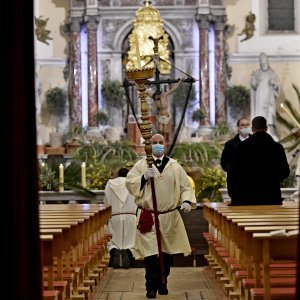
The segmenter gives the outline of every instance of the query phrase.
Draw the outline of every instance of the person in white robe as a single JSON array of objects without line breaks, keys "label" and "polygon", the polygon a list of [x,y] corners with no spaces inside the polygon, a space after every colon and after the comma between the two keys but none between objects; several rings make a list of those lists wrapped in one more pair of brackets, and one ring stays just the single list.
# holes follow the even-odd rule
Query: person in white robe
[{"label": "person in white robe", "polygon": [[[126,176],[129,170],[126,168],[121,168],[118,173],[118,177],[108,180],[105,189],[105,195],[104,202],[112,207],[112,216],[108,224],[109,231],[112,235],[112,237],[108,244],[108,248],[111,258],[110,264],[115,268],[122,267],[127,268],[134,263],[133,262],[134,253],[133,248],[135,242],[136,220],[136,215],[137,205],[136,207],[134,196],[130,194],[125,185]],[[119,250],[126,250],[127,254],[123,251]]]},{"label": "person in white robe", "polygon": [[252,73],[251,78],[251,119],[257,116],[262,116],[266,118],[269,131],[270,135],[278,142],[278,139],[276,134],[274,125],[276,117],[276,99],[280,93],[280,83],[278,77],[273,69],[270,68],[268,58],[264,52],[259,55],[260,68]]},{"label": "person in white robe", "polygon": [[[134,195],[136,203],[139,207],[137,216],[139,225],[141,221],[141,214],[145,211],[150,212],[153,220],[154,218],[152,192],[149,178],[153,177],[155,188],[157,207],[161,238],[161,243],[163,255],[165,279],[169,274],[173,259],[172,254],[181,254],[188,255],[192,252],[185,227],[179,211],[179,208],[188,213],[191,209],[196,207],[196,201],[195,194],[185,171],[177,161],[164,155],[165,149],[165,140],[163,136],[159,134],[155,134],[152,138],[152,152],[154,160],[154,166],[149,168],[145,157],[140,159],[129,172],[126,179],[126,186],[130,193]],[[134,247],[136,258],[144,258],[147,298],[156,298],[156,293],[163,295],[168,294],[167,285],[162,283],[159,264],[157,238],[156,234],[155,225],[152,225],[149,232],[143,233],[138,228],[136,232],[136,238]]]}]

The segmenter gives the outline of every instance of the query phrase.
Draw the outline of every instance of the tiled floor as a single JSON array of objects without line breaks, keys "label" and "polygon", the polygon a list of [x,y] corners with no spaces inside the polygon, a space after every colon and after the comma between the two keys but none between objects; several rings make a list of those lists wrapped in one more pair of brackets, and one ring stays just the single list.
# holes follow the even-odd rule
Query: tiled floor
[{"label": "tiled floor", "polygon": [[[222,300],[227,299],[220,289],[210,273],[211,272],[204,267],[172,267],[170,275],[168,279],[168,283],[169,295],[157,295],[156,299],[175,300]],[[145,295],[145,289],[144,268],[132,268],[127,270],[123,269],[110,269],[105,281],[99,286],[90,300],[128,300],[147,299]]]}]

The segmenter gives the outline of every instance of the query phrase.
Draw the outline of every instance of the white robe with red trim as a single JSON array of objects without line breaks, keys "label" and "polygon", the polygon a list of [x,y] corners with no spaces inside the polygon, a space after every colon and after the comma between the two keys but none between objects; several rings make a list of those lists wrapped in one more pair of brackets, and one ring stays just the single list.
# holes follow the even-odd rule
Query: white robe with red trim
[{"label": "white robe with red trim", "polygon": [[[191,253],[191,249],[185,227],[183,221],[179,212],[176,208],[180,207],[183,201],[187,200],[191,202],[194,209],[196,206],[196,198],[187,175],[185,171],[175,159],[170,159],[161,174],[153,164],[154,172],[154,179],[155,189],[157,204],[157,209],[162,212],[172,210],[171,212],[159,215],[159,219],[162,245],[162,251],[171,254],[177,254],[182,253],[187,256]],[[126,182],[126,186],[130,193],[136,197],[136,204],[140,207],[147,208],[153,210],[152,194],[151,190],[150,181],[149,179],[141,191],[141,178],[148,167],[145,157],[136,163],[127,175]],[[136,230],[136,238],[134,247],[136,259],[158,254],[157,240],[155,226],[153,226],[151,232],[141,234],[139,230]],[[139,218],[141,210],[138,211],[138,218]]]}]

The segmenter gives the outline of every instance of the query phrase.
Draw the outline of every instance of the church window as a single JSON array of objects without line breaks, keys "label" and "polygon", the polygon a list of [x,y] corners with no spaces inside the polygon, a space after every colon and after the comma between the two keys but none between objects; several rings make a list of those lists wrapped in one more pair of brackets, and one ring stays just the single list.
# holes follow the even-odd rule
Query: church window
[{"label": "church window", "polygon": [[295,29],[295,16],[294,12],[295,10],[294,4],[294,0],[268,0],[268,30],[271,31],[294,31]]}]

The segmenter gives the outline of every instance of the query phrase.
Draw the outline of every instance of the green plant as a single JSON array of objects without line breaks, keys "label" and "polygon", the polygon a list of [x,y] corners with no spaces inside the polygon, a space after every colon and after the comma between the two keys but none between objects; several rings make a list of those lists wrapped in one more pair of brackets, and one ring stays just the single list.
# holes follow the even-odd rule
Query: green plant
[{"label": "green plant", "polygon": [[220,167],[215,167],[211,168],[205,168],[203,174],[200,179],[196,184],[196,195],[197,199],[200,203],[204,199],[209,199],[209,201],[219,202],[222,201],[222,197],[221,193],[218,189],[226,187],[226,177]]},{"label": "green plant", "polygon": [[55,124],[56,132],[58,132],[59,128],[59,124],[62,120],[65,115],[66,111],[67,97],[66,91],[59,87],[53,87],[55,88],[51,88],[46,91],[45,96],[46,106],[49,113],[50,114],[55,118]]},{"label": "green plant", "polygon": [[124,90],[122,85],[119,81],[115,80],[111,80],[107,79],[102,83],[101,92],[102,96],[105,100],[107,105],[112,106],[110,107],[120,108],[123,106],[124,102]]},{"label": "green plant", "polygon": [[104,144],[97,142],[92,142],[88,144],[82,144],[77,150],[74,154],[74,159],[81,162],[83,161],[86,162],[87,168],[87,187],[93,189],[104,189],[108,179],[115,174],[116,176],[115,171],[122,167],[126,164],[135,162],[138,158],[137,154],[136,154],[132,148],[132,144],[125,141],[120,142]]},{"label": "green plant", "polygon": [[92,160],[89,164],[87,170],[87,186],[92,189],[97,189],[101,190],[105,189],[106,184],[112,174],[112,170],[109,166],[102,163],[96,160]]},{"label": "green plant", "polygon": [[222,122],[219,122],[214,129],[214,130],[213,134],[215,138],[222,138],[230,136],[231,132],[231,129],[229,125],[226,121]]},{"label": "green plant", "polygon": [[39,167],[39,182],[40,190],[48,191],[53,190],[58,190],[59,181],[58,180],[56,177],[56,172],[49,168],[47,164],[40,164]]},{"label": "green plant", "polygon": [[204,120],[206,118],[206,114],[199,108],[195,110],[194,110],[192,114],[192,121],[197,122],[200,124],[202,120]]},{"label": "green plant", "polygon": [[95,119],[98,124],[101,125],[106,125],[108,122],[109,121],[109,117],[106,111],[104,110],[99,110],[95,115]]},{"label": "green plant", "polygon": [[[47,163],[39,164],[39,181],[40,189],[46,191],[58,191],[60,186],[59,179],[59,166],[62,160],[55,157],[52,157],[50,160],[49,157]],[[84,188],[81,184],[81,162],[74,160],[64,168],[64,181],[63,186],[65,190],[73,190],[84,195],[92,197],[96,195],[88,188]]]},{"label": "green plant", "polygon": [[111,143],[106,144],[98,142],[92,142],[87,144],[83,144],[74,155],[74,158],[83,161],[88,162],[88,160],[96,160],[103,163],[116,160],[131,161],[137,159],[138,157],[136,153],[132,148],[132,144],[126,141],[119,142]]},{"label": "green plant", "polygon": [[69,129],[70,130],[66,133],[65,138],[65,139],[67,143],[74,142],[83,142],[84,140],[84,138],[87,132],[87,129],[83,127],[79,126],[74,126]]},{"label": "green plant", "polygon": [[221,155],[222,149],[222,145],[217,142],[201,142],[197,143],[180,143],[175,146],[173,152],[172,157],[183,162],[195,162],[199,166],[203,168],[213,166],[214,162],[219,160]]},{"label": "green plant", "polygon": [[245,87],[241,85],[237,85],[228,88],[225,96],[226,102],[231,109],[230,112],[231,116],[235,119],[237,119],[242,116],[246,116],[250,114],[250,90]]},{"label": "green plant", "polygon": [[[279,141],[281,143],[286,144],[290,143],[290,145],[286,148],[288,152],[292,151],[298,147],[299,147],[300,143],[300,115],[299,111],[300,101],[300,91],[298,87],[294,84],[292,84],[292,86],[297,96],[299,105],[298,108],[293,107],[292,102],[286,99],[283,103],[283,104],[287,109],[292,116],[292,118],[288,119],[284,117],[277,111],[276,113],[276,117],[279,123],[280,123],[289,130],[290,134],[288,135],[284,138]],[[298,126],[294,123],[298,122]],[[293,117],[295,121],[292,120]]]}]

